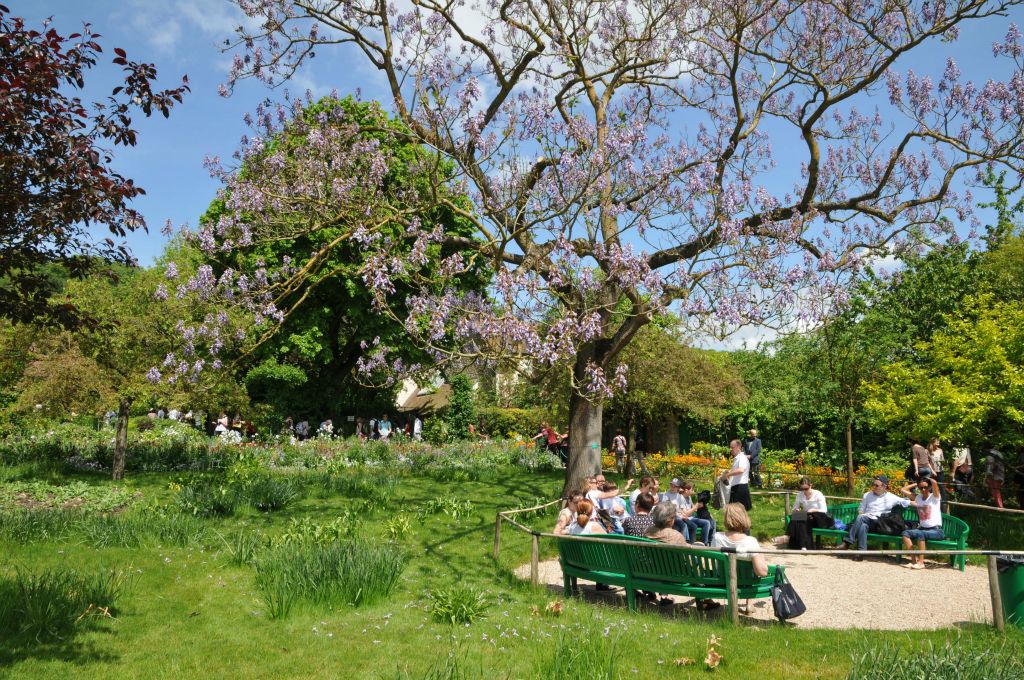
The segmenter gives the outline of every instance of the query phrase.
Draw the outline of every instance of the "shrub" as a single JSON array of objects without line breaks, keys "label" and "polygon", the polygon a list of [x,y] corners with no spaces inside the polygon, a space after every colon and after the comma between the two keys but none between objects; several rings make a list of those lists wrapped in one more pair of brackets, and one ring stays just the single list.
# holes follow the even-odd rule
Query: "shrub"
[{"label": "shrub", "polygon": [[527,409],[488,407],[478,409],[477,414],[485,432],[493,438],[513,438],[518,435],[531,436],[537,432],[542,421],[554,419],[542,409]]},{"label": "shrub", "polygon": [[219,536],[227,549],[229,556],[229,562],[235,566],[242,566],[252,563],[259,552],[264,549],[267,543],[265,536],[259,532],[251,532],[242,531],[235,533],[229,541],[222,536]]},{"label": "shrub", "polygon": [[25,635],[38,642],[65,637],[76,625],[87,623],[99,617],[116,614],[116,603],[135,582],[130,571],[112,570],[84,574],[70,570],[52,570],[33,572],[18,569],[13,576],[0,578],[0,630],[9,635]]},{"label": "shrub", "polygon": [[437,621],[454,625],[470,624],[477,620],[485,617],[489,603],[483,594],[470,587],[460,586],[444,589],[438,589],[431,592],[428,609],[432,617]]}]

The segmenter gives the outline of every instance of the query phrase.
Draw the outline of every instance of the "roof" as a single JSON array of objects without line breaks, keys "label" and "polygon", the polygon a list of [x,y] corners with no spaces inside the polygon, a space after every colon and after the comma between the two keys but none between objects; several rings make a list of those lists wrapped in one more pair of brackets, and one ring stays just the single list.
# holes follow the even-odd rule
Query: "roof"
[{"label": "roof", "polygon": [[449,384],[443,384],[433,391],[423,390],[418,391],[405,400],[406,401],[398,407],[398,412],[415,412],[425,414],[431,414],[443,409],[449,405],[452,389]]}]

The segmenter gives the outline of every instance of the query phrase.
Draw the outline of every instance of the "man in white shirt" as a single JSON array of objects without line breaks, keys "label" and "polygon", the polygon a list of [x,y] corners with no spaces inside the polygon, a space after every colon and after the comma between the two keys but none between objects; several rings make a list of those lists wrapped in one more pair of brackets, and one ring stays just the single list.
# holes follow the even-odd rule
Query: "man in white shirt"
[{"label": "man in white shirt", "polygon": [[417,416],[416,416],[413,423],[413,436],[414,440],[419,441],[422,439],[422,431],[423,423],[421,419]]},{"label": "man in white shirt", "polygon": [[735,439],[730,442],[730,452],[733,457],[731,469],[723,475],[721,479],[728,479],[730,492],[729,503],[741,503],[748,512],[752,508],[752,504],[749,490],[750,468],[750,460],[743,450],[741,440]]},{"label": "man in white shirt", "polygon": [[[872,489],[864,494],[857,517],[849,528],[849,533],[841,547],[846,548],[856,544],[857,548],[863,551],[867,549],[867,537],[873,522],[881,515],[891,510],[894,506],[907,504],[901,498],[888,491],[889,479],[886,475],[880,475],[874,478]],[[863,559],[860,555],[854,558],[858,562]]]}]

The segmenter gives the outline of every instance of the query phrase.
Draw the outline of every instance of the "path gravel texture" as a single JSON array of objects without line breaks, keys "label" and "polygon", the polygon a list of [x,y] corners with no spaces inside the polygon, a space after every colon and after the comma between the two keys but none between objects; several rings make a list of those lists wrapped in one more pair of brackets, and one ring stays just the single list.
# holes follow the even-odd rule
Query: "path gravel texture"
[{"label": "path gravel texture", "polygon": [[[780,554],[776,556],[766,555],[769,563],[785,565],[787,576],[807,606],[807,612],[790,623],[799,628],[917,630],[954,628],[969,623],[992,623],[992,614],[987,572],[986,568],[969,565],[961,572],[944,563],[928,561],[924,570],[913,570],[901,567],[893,557],[868,557],[862,563],[840,556]],[[741,602],[741,619],[751,622],[775,620],[769,598]],[[642,605],[668,616],[680,618],[704,616],[696,610],[693,598],[673,596],[674,606]],[[624,591],[619,587],[610,592],[596,592],[589,582],[579,581],[583,595],[588,600],[625,607]],[[562,573],[557,559],[540,563],[539,581],[550,586],[555,595],[562,597]],[[531,577],[528,563],[516,570],[516,575],[525,581]],[[726,616],[724,605],[708,615]],[[772,545],[761,545],[766,549],[773,549]],[[743,604],[750,606],[743,612]]]}]

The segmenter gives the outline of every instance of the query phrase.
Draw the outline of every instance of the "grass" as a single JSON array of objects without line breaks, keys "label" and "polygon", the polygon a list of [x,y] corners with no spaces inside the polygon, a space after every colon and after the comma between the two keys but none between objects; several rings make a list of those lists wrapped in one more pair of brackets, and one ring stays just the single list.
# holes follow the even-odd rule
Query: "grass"
[{"label": "grass", "polygon": [[[0,574],[11,575],[28,564],[34,574],[73,567],[80,574],[102,573],[112,565],[132,565],[134,586],[116,599],[116,619],[103,618],[41,645],[23,634],[11,639],[0,633],[0,675],[12,678],[206,677],[245,678],[337,677],[380,678],[544,678],[569,667],[569,677],[598,677],[609,667],[613,677],[695,677],[702,674],[709,635],[718,635],[723,662],[714,674],[730,678],[846,678],[867,648],[886,645],[908,663],[925,645],[972,644],[978,649],[997,648],[1003,639],[985,626],[970,626],[963,631],[914,632],[812,631],[772,626],[734,628],[722,622],[671,619],[646,611],[631,616],[624,608],[568,599],[560,616],[543,614],[548,603],[562,595],[557,589],[533,588],[512,577],[511,571],[530,559],[530,537],[505,525],[500,560],[491,559],[495,511],[533,505],[538,498],[555,498],[562,484],[558,475],[517,471],[490,477],[495,481],[447,483],[390,471],[345,473],[360,480],[320,492],[312,480],[297,480],[308,492],[278,510],[264,513],[243,501],[231,516],[198,517],[171,511],[178,503],[170,474],[131,475],[127,483],[143,496],[132,510],[101,521],[98,515],[68,513],[12,518],[0,512]],[[377,599],[359,594],[359,587],[329,585],[318,591],[307,585],[310,574],[329,573],[345,560],[310,547],[292,559],[286,555],[318,535],[313,544],[386,546],[397,539],[405,562],[388,595]],[[487,594],[487,616],[454,626],[433,619],[430,594],[456,586]],[[280,581],[281,607],[292,597],[286,616],[273,617],[258,575],[260,559],[290,562],[274,568],[292,579]],[[754,534],[770,537],[782,533],[782,499],[755,498]],[[113,486],[101,477],[51,475],[46,480],[56,485],[78,480],[97,486]],[[550,529],[557,514],[553,508],[528,520],[531,527]],[[452,499],[450,513],[438,503],[435,513],[421,511],[437,498]],[[1008,631],[1005,640],[1024,643],[1021,631]],[[694,658],[695,666],[676,667],[674,659]],[[549,541],[541,541],[543,556],[555,554]]]}]

